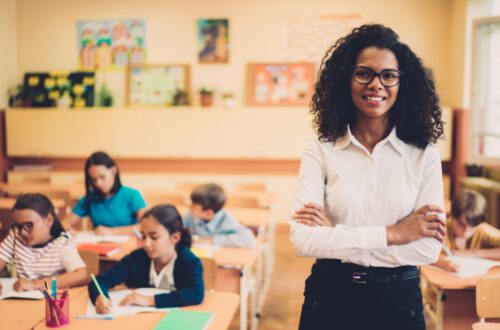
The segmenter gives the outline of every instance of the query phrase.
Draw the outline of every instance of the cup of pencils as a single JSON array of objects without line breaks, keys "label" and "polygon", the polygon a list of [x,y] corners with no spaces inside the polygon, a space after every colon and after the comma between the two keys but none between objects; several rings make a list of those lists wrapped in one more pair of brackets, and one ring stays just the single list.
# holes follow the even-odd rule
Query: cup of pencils
[{"label": "cup of pencils", "polygon": [[52,290],[50,295],[47,289],[40,289],[45,298],[45,313],[46,327],[51,328],[58,328],[69,324],[70,319],[69,306],[69,295],[68,293],[69,289],[65,289],[62,293],[56,290]]}]

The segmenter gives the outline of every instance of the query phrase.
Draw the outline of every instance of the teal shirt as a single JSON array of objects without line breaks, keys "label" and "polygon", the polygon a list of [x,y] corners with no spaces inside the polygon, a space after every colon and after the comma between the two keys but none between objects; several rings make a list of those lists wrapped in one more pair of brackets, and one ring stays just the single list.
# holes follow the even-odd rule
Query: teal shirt
[{"label": "teal shirt", "polygon": [[81,198],[72,211],[80,217],[90,216],[92,222],[94,227],[101,226],[114,227],[127,226],[135,224],[139,221],[136,216],[136,212],[146,207],[146,204],[139,191],[129,187],[122,186],[114,195],[102,201],[99,201],[95,193],[91,191],[90,198],[90,213],[85,208],[85,203],[86,197]]}]

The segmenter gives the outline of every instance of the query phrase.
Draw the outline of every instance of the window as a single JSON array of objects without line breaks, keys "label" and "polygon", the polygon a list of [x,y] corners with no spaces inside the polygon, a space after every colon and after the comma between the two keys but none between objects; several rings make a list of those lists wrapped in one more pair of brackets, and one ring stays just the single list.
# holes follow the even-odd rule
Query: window
[{"label": "window", "polygon": [[500,17],[474,20],[474,37],[475,41],[473,51],[473,86],[472,105],[473,109],[472,128],[472,147],[473,157],[477,159],[492,160],[500,160]]}]

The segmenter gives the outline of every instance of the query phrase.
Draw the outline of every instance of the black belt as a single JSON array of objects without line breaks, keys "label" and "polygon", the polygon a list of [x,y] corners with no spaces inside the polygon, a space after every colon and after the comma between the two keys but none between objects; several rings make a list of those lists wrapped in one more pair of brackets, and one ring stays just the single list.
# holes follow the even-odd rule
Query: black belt
[{"label": "black belt", "polygon": [[383,267],[366,267],[355,264],[347,263],[343,263],[337,259],[318,259],[317,264],[321,267],[331,268],[329,269],[340,275],[349,277],[353,283],[358,284],[376,283],[383,284],[388,284],[413,279],[419,277],[419,271],[417,267],[413,266],[402,266],[393,268]]}]

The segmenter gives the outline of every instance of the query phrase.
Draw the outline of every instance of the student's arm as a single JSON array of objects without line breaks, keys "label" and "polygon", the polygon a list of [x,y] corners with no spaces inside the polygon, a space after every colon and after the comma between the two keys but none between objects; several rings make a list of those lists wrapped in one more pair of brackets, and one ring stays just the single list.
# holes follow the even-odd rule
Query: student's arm
[{"label": "student's arm", "polygon": [[226,214],[224,221],[218,233],[212,237],[212,241],[214,245],[219,246],[232,246],[246,248],[253,248],[256,244],[256,240],[254,235],[250,229],[242,225],[236,220],[232,218]]},{"label": "student's arm", "polygon": [[[6,265],[6,263],[2,260],[0,258],[0,271],[3,270]],[[3,287],[1,281],[0,283],[0,295],[2,291],[2,289]]]},{"label": "student's arm", "polygon": [[485,259],[499,260],[500,262],[500,248],[495,248],[491,249],[483,249],[461,250],[453,250],[454,254],[460,256],[472,257],[487,258]]},{"label": "student's arm", "polygon": [[445,270],[449,272],[457,272],[459,269],[458,265],[452,262],[449,257],[445,254],[441,253],[436,263],[432,264],[432,265],[440,268]]},{"label": "student's arm", "polygon": [[[84,268],[80,268],[70,272],[55,276],[57,283],[57,288],[64,289],[70,287],[74,287],[86,285],[88,283],[89,275],[87,270],[84,266]],[[13,285],[14,291],[30,291],[35,290],[39,288],[43,288],[45,281],[49,286],[52,280],[52,277],[47,277],[34,280],[26,279],[18,279]]]},{"label": "student's arm", "polygon": [[[125,257],[118,263],[113,266],[107,271],[101,275],[97,276],[97,280],[105,296],[109,298],[108,289],[112,288],[117,285],[125,282],[132,265],[134,263],[132,254],[130,254]],[[91,280],[88,286],[89,297],[93,304],[95,304],[95,299],[99,296],[99,292],[95,285]]]},{"label": "student's arm", "polygon": [[75,236],[76,232],[77,231],[73,228],[83,217],[88,215],[88,213],[84,205],[86,197],[82,197],[73,208],[71,212],[62,220],[62,224],[65,230]]},{"label": "student's arm", "polygon": [[189,261],[186,271],[183,275],[186,279],[186,286],[165,294],[159,294],[154,296],[154,304],[157,308],[178,307],[200,304],[203,300],[204,296],[204,287],[201,262],[197,257],[193,257]]}]

